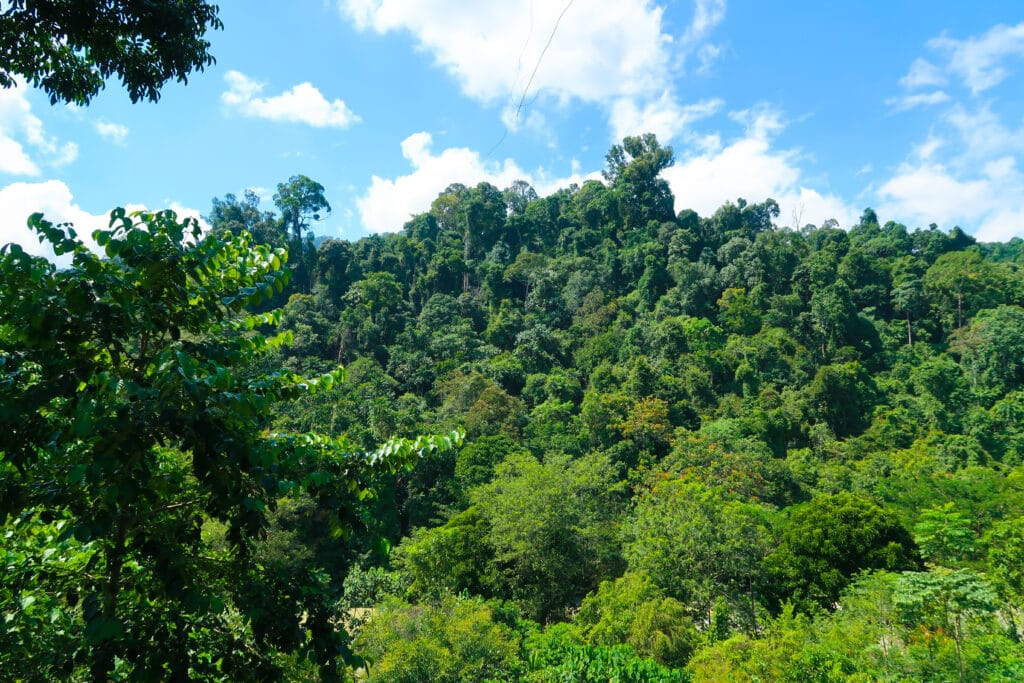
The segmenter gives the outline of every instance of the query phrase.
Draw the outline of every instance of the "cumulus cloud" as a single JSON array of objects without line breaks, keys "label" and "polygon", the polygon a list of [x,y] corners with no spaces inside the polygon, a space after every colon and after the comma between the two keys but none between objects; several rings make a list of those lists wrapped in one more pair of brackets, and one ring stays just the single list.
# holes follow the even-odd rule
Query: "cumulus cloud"
[{"label": "cumulus cloud", "polygon": [[26,97],[26,88],[23,83],[18,83],[16,87],[0,90],[0,172],[16,175],[37,176],[41,173],[39,163],[53,167],[59,167],[73,162],[78,156],[78,146],[72,142],[61,143],[57,138],[46,133],[41,120],[31,112],[31,106]]},{"label": "cumulus cloud", "polygon": [[[94,230],[107,227],[108,216],[90,214],[74,202],[71,191],[64,182],[57,180],[33,183],[16,182],[0,189],[0,244],[16,243],[22,246],[27,252],[54,260],[52,248],[47,244],[41,244],[36,233],[28,228],[27,220],[33,213],[42,212],[46,219],[54,223],[72,223],[78,235],[92,249],[97,249],[90,236]],[[62,266],[70,262],[70,257],[64,256]]]},{"label": "cumulus cloud", "polygon": [[598,172],[585,175],[579,173],[578,165],[574,164],[572,176],[559,178],[553,177],[543,171],[529,172],[522,169],[511,158],[500,162],[485,162],[477,151],[466,148],[448,148],[436,154],[432,150],[433,138],[428,132],[418,132],[406,138],[401,144],[402,153],[412,168],[411,173],[390,179],[373,176],[370,187],[356,202],[363,227],[372,232],[392,232],[400,230],[413,215],[429,210],[431,202],[451,183],[461,183],[471,186],[487,181],[500,188],[508,187],[513,181],[521,179],[531,183],[540,194],[546,194],[574,182],[580,183],[591,177],[600,177]]},{"label": "cumulus cloud", "polygon": [[25,175],[34,176],[39,174],[39,169],[25,151],[21,144],[5,134],[0,133],[0,172],[16,175]]},{"label": "cumulus cloud", "polygon": [[944,125],[958,141],[958,146],[954,151],[955,157],[952,161],[956,166],[965,170],[976,168],[994,158],[1009,154],[1024,154],[1024,125],[1020,125],[1015,128],[1007,125],[987,104],[978,107],[970,108],[961,104],[957,104],[947,109],[936,125]]},{"label": "cumulus cloud", "polygon": [[1024,175],[1019,168],[1019,157],[1024,148],[1024,126],[1015,129],[1005,126],[987,107],[973,112],[957,105],[936,123],[943,126],[948,133],[942,138],[932,136],[912,150],[911,155],[877,191],[881,200],[880,211],[920,225],[937,222],[947,228],[957,224],[983,240],[1004,240],[1024,234]]},{"label": "cumulus cloud", "polygon": [[102,137],[119,146],[123,146],[129,133],[129,129],[123,125],[102,120],[95,122],[95,131]]},{"label": "cumulus cloud", "polygon": [[879,208],[885,215],[899,216],[901,221],[918,225],[936,221],[946,228],[959,225],[983,241],[1003,241],[1024,234],[1024,178],[1012,157],[1003,157],[987,164],[976,173],[966,177],[954,172],[947,165],[926,162],[903,164],[895,175],[878,189],[883,201]]},{"label": "cumulus cloud", "polygon": [[504,106],[506,123],[521,116],[523,95],[563,104],[574,99],[606,108],[611,116],[622,116],[621,109],[628,106],[640,112],[651,110],[668,132],[676,132],[667,112],[681,107],[672,101],[671,84],[688,55],[697,54],[703,68],[707,68],[720,51],[705,40],[725,16],[725,0],[698,0],[692,22],[679,37],[669,34],[663,26],[663,8],[647,0],[595,0],[585,3],[520,0],[482,0],[469,4],[455,0],[339,0],[339,9],[357,28],[381,33],[408,32],[422,50],[429,55],[458,82],[464,94],[483,103]]},{"label": "cumulus cloud", "polygon": [[[42,182],[16,182],[0,188],[0,244],[17,243],[28,253],[43,256],[61,265],[70,264],[70,255],[55,258],[52,248],[46,243],[41,244],[36,233],[28,228],[27,220],[33,213],[41,212],[47,220],[55,224],[71,223],[80,239],[93,251],[100,251],[90,236],[94,230],[107,228],[109,224],[109,214],[92,214],[82,208],[75,202],[71,189],[61,180],[50,180]],[[199,211],[170,201],[168,208],[174,209],[180,219],[189,216],[197,218],[204,229],[209,227],[201,218]],[[129,211],[144,210],[144,205],[135,204],[124,207]]]},{"label": "cumulus cloud", "polygon": [[[661,31],[661,11],[642,0],[625,0],[568,6],[560,2],[532,3],[528,0],[482,1],[469,4],[455,0],[350,0],[341,3],[341,9],[361,29],[371,29],[379,33],[403,30],[412,34],[422,49],[433,55],[437,63],[454,76],[468,96],[486,102],[500,101],[522,93],[536,63],[541,62],[530,89],[535,93],[549,93],[561,98],[575,97],[589,102],[639,93],[658,81],[669,60],[665,46],[671,39]],[[554,31],[554,37],[548,46],[547,39]]]},{"label": "cumulus cloud", "polygon": [[309,82],[301,83],[278,95],[261,97],[265,84],[255,81],[239,71],[231,70],[224,75],[229,88],[221,96],[221,101],[245,117],[259,118],[280,122],[300,123],[319,128],[331,127],[346,128],[361,120],[340,98],[329,102],[320,91]]},{"label": "cumulus cloud", "polygon": [[750,202],[760,202],[767,198],[775,199],[780,205],[780,223],[820,224],[829,219],[834,219],[847,228],[855,222],[860,212],[836,195],[821,192],[810,187],[799,166],[800,154],[798,150],[775,149],[773,139],[784,127],[780,111],[765,107],[758,108],[731,113],[730,117],[744,128],[744,134],[727,144],[722,144],[720,135],[706,136],[688,154],[684,153],[674,165],[663,172],[676,198],[676,210],[692,209],[704,217],[710,215],[727,201],[743,198]]}]

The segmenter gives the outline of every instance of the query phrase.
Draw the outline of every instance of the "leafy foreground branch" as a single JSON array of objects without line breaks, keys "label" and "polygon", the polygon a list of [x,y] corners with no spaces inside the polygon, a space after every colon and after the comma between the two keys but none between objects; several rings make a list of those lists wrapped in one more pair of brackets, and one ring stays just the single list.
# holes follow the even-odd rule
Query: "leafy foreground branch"
[{"label": "leafy foreground branch", "polygon": [[[0,250],[0,429],[0,515],[4,521],[0,574],[0,669],[14,679],[266,680],[280,676],[281,666],[304,659],[316,664],[325,681],[339,676],[339,663],[350,654],[329,604],[313,599],[320,576],[309,575],[288,586],[263,580],[256,547],[266,536],[278,502],[303,495],[323,511],[324,533],[343,538],[370,534],[368,508],[381,477],[409,468],[427,452],[451,449],[462,434],[391,440],[372,453],[363,453],[344,437],[270,432],[273,404],[330,388],[344,377],[340,368],[309,380],[287,372],[255,373],[257,359],[290,341],[290,332],[267,338],[258,331],[278,324],[278,312],[247,315],[245,309],[281,291],[288,280],[285,251],[254,244],[248,234],[204,236],[194,218],[179,222],[173,212],[127,214],[120,208],[111,213],[111,229],[92,233],[107,259],[88,251],[70,226],[54,226],[35,213],[28,224],[61,255],[72,254],[72,265],[64,270],[11,244]],[[265,606],[288,603],[290,623],[281,624],[281,612]]]}]

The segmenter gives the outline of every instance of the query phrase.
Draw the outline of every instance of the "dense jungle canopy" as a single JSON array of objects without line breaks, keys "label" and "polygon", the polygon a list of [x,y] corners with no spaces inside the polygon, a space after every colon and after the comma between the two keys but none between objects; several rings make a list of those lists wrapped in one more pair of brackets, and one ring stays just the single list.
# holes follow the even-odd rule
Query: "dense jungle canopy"
[{"label": "dense jungle canopy", "polygon": [[[646,135],[626,138],[609,150],[604,176],[541,197],[528,183],[451,185],[397,231],[350,241],[316,238],[312,228],[330,209],[322,184],[301,174],[280,182],[268,211],[255,193],[214,198],[205,229],[170,212],[114,212],[91,252],[72,229],[34,213],[28,225],[71,264],[62,268],[13,244],[0,248],[0,668],[10,680],[280,680],[597,682],[758,681],[1017,681],[1024,676],[1024,240],[981,244],[959,227],[907,226],[867,208],[855,225],[785,225],[772,198],[736,199],[707,216],[683,210],[660,173],[673,163],[673,149]],[[214,6],[185,2],[184,18],[201,25],[177,69],[150,75],[152,90],[125,76],[131,97],[151,97],[165,81],[210,63],[201,30],[218,26]],[[88,102],[99,85],[61,90],[40,67],[18,63],[1,71],[26,75],[55,98]]]}]

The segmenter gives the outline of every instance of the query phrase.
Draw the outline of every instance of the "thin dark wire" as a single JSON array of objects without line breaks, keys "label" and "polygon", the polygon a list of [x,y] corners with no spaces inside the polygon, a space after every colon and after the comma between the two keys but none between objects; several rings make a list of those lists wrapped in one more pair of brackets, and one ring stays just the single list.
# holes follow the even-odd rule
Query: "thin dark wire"
[{"label": "thin dark wire", "polygon": [[546,43],[539,56],[536,64],[525,87],[516,110],[516,116],[519,117],[528,92],[543,59],[554,38],[562,19],[569,9],[576,0],[569,0],[557,19]]},{"label": "thin dark wire", "polygon": [[528,34],[517,60],[516,80],[517,82],[521,72],[523,58],[531,40],[534,26],[534,2],[531,0],[530,9],[530,19],[529,23]]},{"label": "thin dark wire", "polygon": [[[536,63],[524,88],[515,112],[515,119],[519,119],[528,93],[546,53],[552,43],[561,21],[564,16],[576,0],[569,0],[559,15],[546,42],[539,55]],[[507,137],[509,131],[508,126],[505,126],[502,136],[486,154],[487,158],[502,144]],[[517,62],[520,64],[529,41],[529,35]],[[531,1],[531,22],[530,33],[532,36],[533,5]],[[517,64],[517,76],[519,68]],[[531,103],[537,99],[534,98]]]}]

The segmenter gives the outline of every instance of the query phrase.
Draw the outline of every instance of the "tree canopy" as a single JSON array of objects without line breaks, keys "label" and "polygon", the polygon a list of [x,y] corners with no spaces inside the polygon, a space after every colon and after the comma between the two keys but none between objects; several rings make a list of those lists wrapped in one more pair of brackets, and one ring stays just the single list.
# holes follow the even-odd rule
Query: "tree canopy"
[{"label": "tree canopy", "polygon": [[0,13],[0,88],[15,87],[19,78],[47,93],[52,103],[88,104],[105,86],[108,79],[117,77],[133,102],[160,99],[160,88],[170,80],[187,82],[188,75],[215,63],[205,34],[209,30],[222,28],[217,5],[197,0],[153,1],[145,0],[90,0],[71,2],[64,0],[10,0]]},{"label": "tree canopy", "polygon": [[[337,366],[310,380],[286,371],[253,374],[252,363],[290,341],[290,331],[268,338],[255,330],[278,324],[280,313],[246,314],[245,309],[282,290],[287,280],[284,249],[254,245],[247,233],[203,235],[194,218],[179,222],[173,212],[127,214],[121,208],[111,213],[112,229],[93,233],[106,258],[88,251],[69,226],[54,226],[37,213],[29,223],[59,254],[71,254],[72,266],[61,269],[10,244],[0,252],[0,285],[6,301],[0,316],[0,424],[4,432],[2,514],[18,524],[22,553],[9,556],[2,591],[25,606],[39,601],[49,605],[50,617],[73,625],[56,640],[34,638],[9,619],[3,632],[5,669],[60,679],[85,666],[97,682],[129,673],[136,678],[185,678],[206,671],[205,658],[234,653],[226,666],[238,676],[252,666],[264,676],[274,669],[273,653],[304,649],[319,657],[329,675],[344,648],[345,637],[330,625],[335,616],[293,594],[292,630],[309,631],[309,638],[287,639],[266,609],[257,561],[280,499],[302,495],[315,502],[326,528],[337,534],[368,533],[362,510],[373,497],[375,477],[413,466],[424,451],[448,448],[460,437],[396,439],[367,454],[346,438],[269,430],[273,404],[330,389],[344,377]],[[245,655],[251,639],[265,651]]]}]

